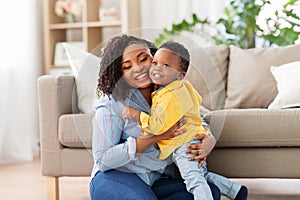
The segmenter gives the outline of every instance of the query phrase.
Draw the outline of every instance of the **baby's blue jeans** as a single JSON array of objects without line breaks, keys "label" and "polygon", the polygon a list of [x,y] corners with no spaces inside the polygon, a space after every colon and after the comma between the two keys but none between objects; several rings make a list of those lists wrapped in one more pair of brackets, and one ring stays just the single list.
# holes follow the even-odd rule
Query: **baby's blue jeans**
[{"label": "baby's blue jeans", "polygon": [[215,184],[220,190],[222,194],[226,196],[230,199],[234,199],[241,187],[241,185],[230,180],[220,175],[210,172],[208,172],[206,166],[206,161],[199,170],[198,165],[199,161],[189,161],[187,157],[193,156],[185,153],[188,148],[187,146],[191,143],[199,143],[199,140],[195,140],[188,143],[184,144],[178,148],[173,152],[173,160],[179,169],[181,175],[184,180],[186,187],[189,192],[193,193],[195,200],[209,200],[213,199],[211,191],[208,182]]}]

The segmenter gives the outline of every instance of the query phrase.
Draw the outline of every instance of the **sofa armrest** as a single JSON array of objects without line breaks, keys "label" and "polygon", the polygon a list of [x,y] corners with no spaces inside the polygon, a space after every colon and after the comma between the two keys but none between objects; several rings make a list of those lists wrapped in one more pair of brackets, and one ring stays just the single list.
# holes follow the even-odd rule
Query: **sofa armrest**
[{"label": "sofa armrest", "polygon": [[42,174],[49,176],[60,176],[61,152],[62,146],[59,142],[58,137],[58,129],[59,117],[64,114],[72,114],[72,103],[73,101],[75,81],[73,76],[61,76],[45,75],[38,78],[38,100],[39,112],[40,134],[41,155],[42,167]]}]

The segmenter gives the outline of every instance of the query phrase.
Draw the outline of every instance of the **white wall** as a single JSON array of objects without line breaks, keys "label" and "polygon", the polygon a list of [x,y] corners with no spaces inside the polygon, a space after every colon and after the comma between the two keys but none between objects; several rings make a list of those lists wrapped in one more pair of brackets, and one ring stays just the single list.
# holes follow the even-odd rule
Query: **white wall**
[{"label": "white wall", "polygon": [[201,20],[207,17],[212,20],[220,18],[224,14],[225,0],[213,0],[209,1],[199,0],[141,0],[141,6],[142,30],[143,36],[150,40],[152,40],[157,37],[163,28],[170,28],[173,23],[178,23],[182,21],[182,19],[186,19],[191,22],[192,13],[196,13]]}]

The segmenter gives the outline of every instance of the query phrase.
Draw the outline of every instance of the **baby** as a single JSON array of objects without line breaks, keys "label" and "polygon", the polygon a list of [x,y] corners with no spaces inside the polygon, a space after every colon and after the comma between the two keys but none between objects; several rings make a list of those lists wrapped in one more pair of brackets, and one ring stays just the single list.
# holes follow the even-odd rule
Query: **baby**
[{"label": "baby", "polygon": [[[190,57],[188,50],[181,44],[174,42],[167,42],[162,44],[155,54],[149,72],[149,76],[157,88],[152,95],[152,99],[151,114],[149,115],[134,108],[128,106],[124,108],[122,114],[125,119],[134,118],[140,124],[143,132],[159,135],[165,132],[184,116],[186,120],[184,127],[186,131],[185,133],[168,140],[162,140],[157,143],[161,150],[160,159],[165,159],[171,155],[174,162],[177,166],[189,192],[193,193],[195,199],[213,199],[211,192],[206,180],[208,172],[207,173],[206,162],[198,169],[198,161],[189,161],[186,152],[188,144],[200,141],[192,139],[195,134],[200,133],[209,134],[202,125],[202,120],[200,114],[200,106],[202,102],[201,97],[188,80],[183,80],[188,69]],[[219,175],[214,176],[218,183],[226,182],[233,190],[225,190],[220,187],[221,193],[232,199],[247,199],[247,188],[231,181],[228,179]]]}]

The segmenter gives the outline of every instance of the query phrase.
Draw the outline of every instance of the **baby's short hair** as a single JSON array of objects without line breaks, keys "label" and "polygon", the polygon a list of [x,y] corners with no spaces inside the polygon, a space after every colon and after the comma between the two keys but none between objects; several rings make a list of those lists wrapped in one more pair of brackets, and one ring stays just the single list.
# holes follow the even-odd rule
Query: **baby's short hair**
[{"label": "baby's short hair", "polygon": [[163,48],[167,49],[171,51],[180,57],[181,60],[180,63],[181,66],[184,71],[187,72],[189,66],[190,60],[190,55],[188,50],[181,44],[177,42],[166,41],[168,42],[164,42],[158,49]]}]

